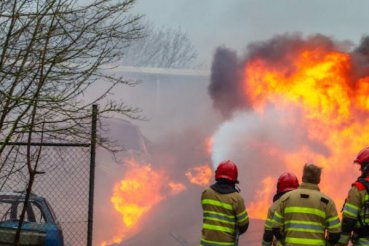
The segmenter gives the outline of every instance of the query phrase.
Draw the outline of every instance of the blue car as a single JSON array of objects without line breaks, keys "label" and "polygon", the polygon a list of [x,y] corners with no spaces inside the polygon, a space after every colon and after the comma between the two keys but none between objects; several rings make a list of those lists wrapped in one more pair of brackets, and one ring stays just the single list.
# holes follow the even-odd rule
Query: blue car
[{"label": "blue car", "polygon": [[[37,246],[64,246],[63,234],[60,226],[58,223],[50,205],[45,198],[32,194],[31,194],[25,215],[24,221],[21,230],[20,245]],[[14,240],[20,217],[24,203],[25,195],[17,192],[0,192],[0,245],[14,245]]]}]

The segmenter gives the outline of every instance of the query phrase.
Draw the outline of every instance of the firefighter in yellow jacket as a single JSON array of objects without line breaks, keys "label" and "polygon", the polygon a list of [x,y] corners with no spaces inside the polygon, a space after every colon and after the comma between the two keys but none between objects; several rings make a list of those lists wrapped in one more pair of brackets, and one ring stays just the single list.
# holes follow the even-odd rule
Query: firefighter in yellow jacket
[{"label": "firefighter in yellow jacket", "polygon": [[245,208],[244,201],[239,192],[239,190],[236,186],[238,175],[237,166],[232,161],[228,160],[219,164],[215,172],[216,183],[207,188],[202,194],[201,200],[203,211],[203,221],[201,242],[200,246],[231,246],[238,245],[238,236],[246,232],[249,224],[249,218]]},{"label": "firefighter in yellow jacket", "polygon": [[286,173],[281,174],[278,179],[277,186],[277,191],[273,198],[273,203],[271,207],[269,208],[267,218],[265,222],[264,228],[264,232],[263,237],[262,246],[270,246],[272,245],[279,246],[283,244],[279,241],[274,239],[272,231],[273,218],[275,210],[278,205],[280,200],[279,198],[286,193],[293,190],[297,189],[299,185],[299,182],[296,176],[292,173],[290,173],[286,172]]},{"label": "firefighter in yellow jacket", "polygon": [[347,245],[351,236],[351,238],[353,245],[369,245],[369,146],[360,151],[357,156],[354,162],[360,165],[361,175],[358,179],[352,186],[350,190],[347,198],[344,205],[342,213],[342,232],[341,237],[339,241],[339,245]]},{"label": "firefighter in yellow jacket", "polygon": [[313,164],[305,164],[303,171],[302,183],[298,189],[289,192],[282,196],[274,214],[272,228],[274,236],[286,245],[306,245],[333,245],[338,242],[340,235],[340,222],[337,213],[336,207],[333,201],[327,196],[320,192],[318,185],[320,182],[321,168]]}]

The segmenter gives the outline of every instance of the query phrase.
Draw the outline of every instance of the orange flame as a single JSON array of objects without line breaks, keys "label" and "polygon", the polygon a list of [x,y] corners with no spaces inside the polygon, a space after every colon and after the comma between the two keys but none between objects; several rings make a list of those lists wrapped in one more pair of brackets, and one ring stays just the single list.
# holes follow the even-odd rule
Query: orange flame
[{"label": "orange flame", "polygon": [[185,189],[186,191],[186,187],[181,183],[171,182],[170,181],[168,185],[171,191],[169,192],[173,195],[175,195],[184,191]]},{"label": "orange flame", "polygon": [[[290,115],[297,110],[303,116],[301,121],[284,122],[290,124],[292,129],[305,131],[308,138],[313,142],[318,143],[329,151],[324,154],[318,153],[308,145],[296,146],[295,150],[282,154],[288,170],[300,174],[302,170],[301,165],[309,159],[324,168],[321,187],[329,195],[334,198],[339,207],[343,202],[355,174],[352,165],[352,160],[357,152],[362,148],[368,145],[369,133],[369,117],[362,117],[369,112],[369,76],[354,82],[351,75],[352,67],[350,55],[343,52],[308,48],[300,50],[296,55],[290,54],[287,59],[291,66],[284,66],[259,58],[250,59],[245,65],[244,74],[244,85],[245,93],[250,99],[255,110],[262,114],[265,108],[272,105],[278,110]],[[347,188],[343,190],[337,188],[343,185]]]},{"label": "orange flame", "polygon": [[190,168],[185,174],[191,183],[202,186],[207,186],[210,182],[210,181],[212,174],[212,170],[210,166],[206,164],[204,165],[199,166],[192,168]]},{"label": "orange flame", "polygon": [[302,106],[308,119],[319,119],[325,122],[339,124],[348,119],[350,114],[350,107],[352,102],[350,97],[352,92],[349,86],[350,83],[348,75],[351,69],[350,59],[348,54],[337,52],[326,52],[322,50],[303,50],[292,62],[294,66],[294,73],[290,73],[289,68],[276,68],[272,67],[264,60],[258,59],[248,62],[246,69],[246,91],[254,103],[254,105],[261,105],[265,106],[266,103],[276,103],[280,105],[284,103],[294,103],[297,105]]},{"label": "orange flame", "polygon": [[272,197],[275,190],[276,179],[272,177],[268,176],[262,180],[261,185],[262,185],[261,189],[257,191],[256,196],[256,200],[247,205],[247,209],[250,216],[250,217],[260,219],[265,219],[267,214],[268,209],[270,205],[272,202]]},{"label": "orange flame", "polygon": [[139,222],[153,207],[163,200],[167,198],[167,194],[164,192],[169,190],[170,195],[178,194],[186,189],[184,185],[170,181],[165,172],[161,170],[154,170],[150,164],[140,164],[133,160],[126,161],[129,167],[125,174],[123,179],[115,184],[111,201],[115,209],[121,216],[123,225],[118,231],[116,236],[111,240],[102,242],[99,246],[103,246],[115,243],[120,243],[127,238],[129,234],[138,230]]}]

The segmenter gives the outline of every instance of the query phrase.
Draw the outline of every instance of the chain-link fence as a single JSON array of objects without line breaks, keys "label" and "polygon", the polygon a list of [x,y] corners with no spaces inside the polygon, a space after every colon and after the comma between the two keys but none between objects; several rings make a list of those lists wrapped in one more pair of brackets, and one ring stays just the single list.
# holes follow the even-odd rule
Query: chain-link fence
[{"label": "chain-link fence", "polygon": [[[31,146],[30,150],[33,168],[37,162],[37,172],[33,186],[29,206],[26,210],[25,222],[22,231],[32,231],[33,237],[25,234],[21,238],[26,245],[40,245],[40,241],[50,240],[52,232],[57,241],[59,228],[62,232],[65,246],[81,246],[87,245],[88,217],[89,199],[90,165],[90,150],[89,145],[54,145],[52,146]],[[29,180],[29,176],[27,166],[27,146],[19,145],[14,144],[7,146],[0,160],[0,236],[12,237],[9,229],[16,226],[23,206],[24,196]],[[44,237],[40,236],[40,232],[45,232]],[[4,244],[11,239],[3,239]],[[54,244],[49,245],[58,245],[56,240]]]}]

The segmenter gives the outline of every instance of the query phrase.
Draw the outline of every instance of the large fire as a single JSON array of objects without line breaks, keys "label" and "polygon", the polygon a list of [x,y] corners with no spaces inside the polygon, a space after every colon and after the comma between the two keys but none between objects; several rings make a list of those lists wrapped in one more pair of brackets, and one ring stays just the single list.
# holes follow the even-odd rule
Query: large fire
[{"label": "large fire", "polygon": [[[329,50],[314,48],[302,48],[297,52],[286,54],[283,61],[272,61],[259,57],[249,59],[244,65],[244,94],[250,99],[253,109],[262,116],[267,107],[273,107],[286,116],[284,123],[296,132],[303,132],[310,141],[317,143],[326,149],[325,153],[319,153],[308,144],[299,146],[287,152],[281,150],[279,155],[284,161],[286,170],[293,172],[300,177],[302,169],[302,164],[307,160],[311,160],[318,165],[323,167],[323,175],[320,187],[336,201],[337,207],[340,209],[349,188],[352,177],[346,178],[348,169],[350,174],[356,172],[352,163],[353,156],[362,148],[368,145],[369,133],[369,117],[362,117],[369,111],[369,76],[354,80],[352,63],[350,54],[342,52]],[[272,201],[268,201],[263,208],[254,202],[250,210],[250,215],[257,218],[265,218],[266,213],[259,213],[258,211],[266,211]],[[345,189],[341,188],[342,184],[346,185]],[[269,179],[262,182],[271,181]]]},{"label": "large fire", "polygon": [[[116,231],[114,236],[109,240],[99,243],[100,246],[105,246],[125,241],[129,237],[137,233],[140,229],[142,219],[157,205],[162,201],[166,199],[170,196],[177,195],[186,190],[187,188],[184,184],[171,180],[167,172],[163,170],[156,170],[148,163],[140,163],[135,160],[125,160],[127,167],[123,178],[115,184],[111,199],[114,209],[121,217],[121,225],[116,225],[114,229]],[[211,179],[212,171],[209,165],[205,164],[188,169],[185,174],[191,183],[202,186],[208,185]]]},{"label": "large fire", "polygon": [[[299,135],[305,142],[285,149],[267,138],[258,138],[250,133],[252,146],[237,148],[243,141],[231,141],[223,136],[223,140],[218,142],[229,147],[221,149],[227,154],[218,156],[224,159],[233,158],[229,153],[233,148],[238,151],[240,163],[248,154],[262,156],[257,162],[251,162],[247,166],[251,171],[239,173],[240,185],[250,186],[255,184],[257,188],[252,201],[246,204],[250,217],[264,220],[272,201],[272,197],[276,189],[276,181],[280,173],[273,173],[273,169],[265,165],[272,165],[265,156],[283,165],[283,171],[293,172],[300,178],[304,162],[310,161],[324,168],[320,188],[334,199],[339,211],[341,207],[350,185],[357,174],[352,163],[355,154],[362,148],[368,145],[369,133],[369,93],[369,76],[356,79],[353,72],[352,56],[348,53],[333,50],[326,47],[309,46],[304,48],[301,47],[285,54],[281,59],[271,59],[261,56],[253,56],[244,63],[242,78],[243,96],[250,101],[250,107],[261,120],[257,122],[263,124],[263,117],[270,108],[284,116],[276,119],[277,131],[282,127],[292,130],[288,133]],[[98,245],[103,246],[122,242],[139,231],[143,220],[155,206],[170,196],[179,194],[189,189],[185,185],[170,178],[168,172],[154,169],[150,164],[130,161],[121,180],[116,182],[111,199],[113,206],[121,220],[121,225],[116,225],[116,236]],[[213,175],[213,170],[209,164],[203,164],[189,169],[183,174],[191,184],[207,187]],[[204,139],[205,154],[213,154],[219,149],[215,149],[218,140],[214,137]],[[255,170],[267,172],[256,175]],[[236,138],[245,138],[238,134]],[[252,170],[251,165],[258,167]],[[246,174],[251,180],[245,179]],[[244,167],[240,164],[240,171]],[[201,223],[201,219],[195,223]]]},{"label": "large fire", "polygon": [[109,245],[113,243],[119,243],[125,240],[130,235],[134,234],[138,230],[140,225],[139,223],[146,214],[149,213],[152,208],[170,195],[174,195],[178,194],[187,188],[181,183],[171,181],[167,175],[163,170],[156,170],[148,163],[141,164],[134,160],[126,160],[127,169],[122,180],[116,183],[113,189],[113,193],[111,200],[115,210],[120,214],[122,221],[122,225],[116,226],[119,228],[116,233],[117,235],[112,239],[103,242],[99,245],[102,246]]}]

